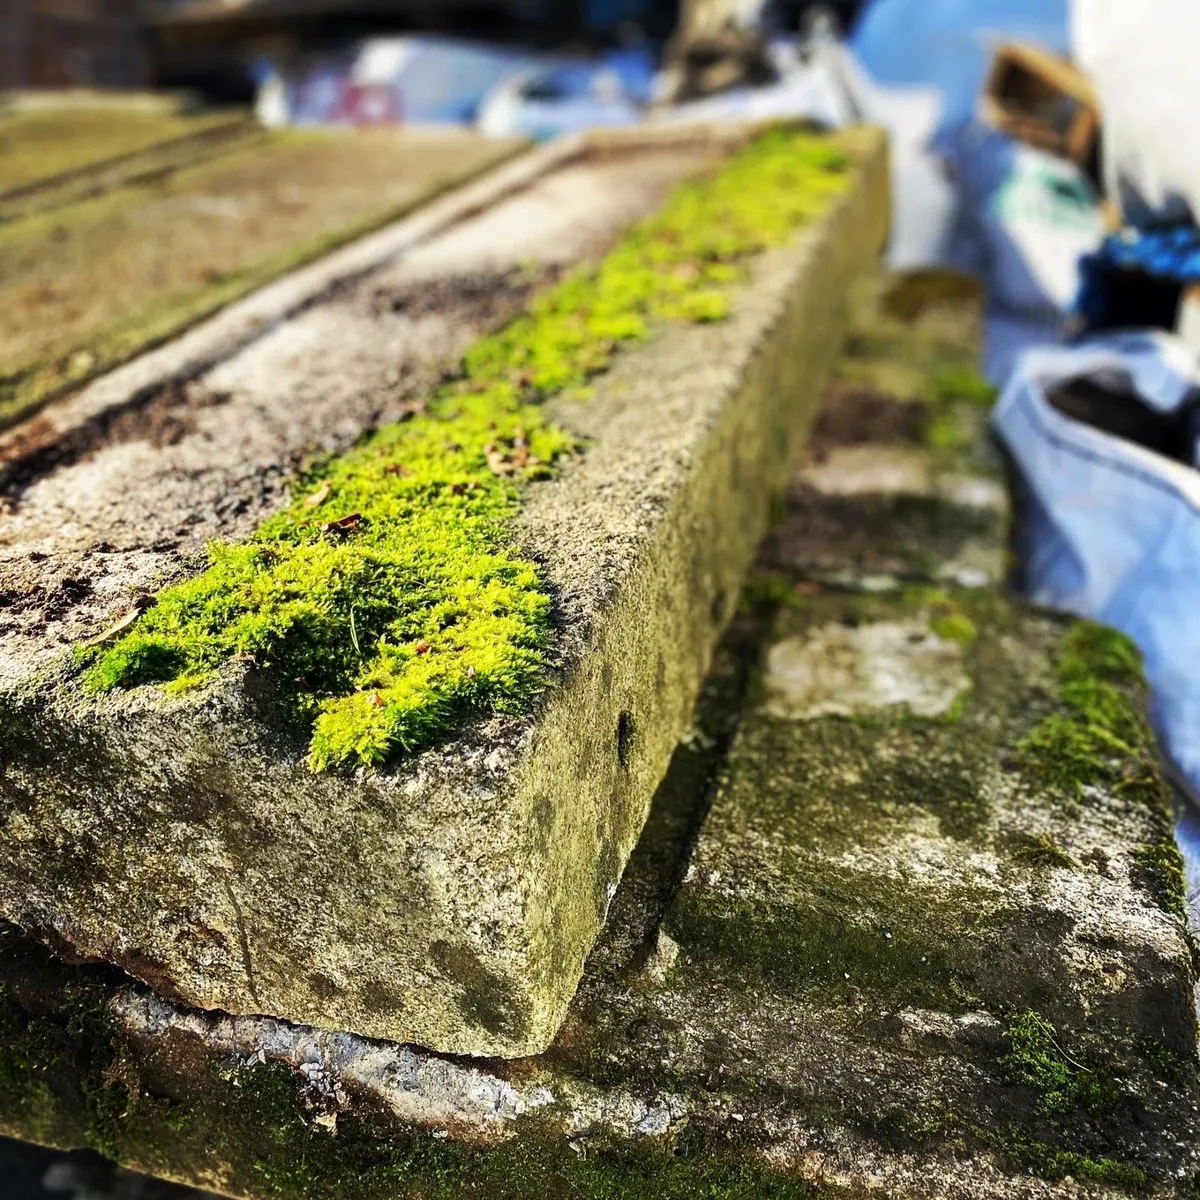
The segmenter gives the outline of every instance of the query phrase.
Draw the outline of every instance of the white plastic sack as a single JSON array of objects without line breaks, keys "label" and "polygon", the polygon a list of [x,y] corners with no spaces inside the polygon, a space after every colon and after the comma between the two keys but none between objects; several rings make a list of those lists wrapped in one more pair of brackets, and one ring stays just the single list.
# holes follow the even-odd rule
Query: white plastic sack
[{"label": "white plastic sack", "polygon": [[1200,109],[1200,75],[1195,62],[1200,41],[1200,4],[1195,0],[1071,0],[1071,36],[1073,53],[1095,84],[1102,108],[1106,189],[1136,223],[1155,217],[1187,218],[1189,212],[1200,218],[1200,129],[1195,118]]},{"label": "white plastic sack", "polygon": [[983,354],[982,371],[987,380],[998,388],[1004,388],[1024,355],[1034,349],[1058,345],[1062,343],[1065,323],[1060,315],[1031,316],[1006,310],[993,305],[986,309],[983,326]]},{"label": "white plastic sack", "polygon": [[1098,197],[1085,175],[1072,163],[1014,140],[975,122],[956,139],[953,161],[962,196],[965,217],[977,246],[978,268],[983,276],[991,305],[1011,313],[1044,322],[1056,322],[1071,308],[1079,288],[1079,259],[1097,249],[1106,234]]},{"label": "white plastic sack", "polygon": [[503,81],[488,93],[480,107],[477,128],[487,136],[518,136],[540,141],[573,131],[597,127],[631,125],[641,120],[641,109],[623,90],[620,78],[612,71],[585,63],[566,62],[540,65],[521,72]]},{"label": "white plastic sack", "polygon": [[1155,410],[1170,413],[1189,401],[1196,382],[1194,358],[1178,339],[1163,333],[1127,333],[1098,338],[1078,346],[1033,351],[1024,356],[996,408],[992,419],[1018,470],[1017,500],[1024,546],[1023,587],[1036,602],[1091,618],[1125,632],[1141,649],[1151,690],[1151,713],[1167,758],[1187,792],[1200,797],[1200,471],[1071,419],[1051,407],[1046,392],[1055,384],[1078,378],[1124,377]]},{"label": "white plastic sack", "polygon": [[936,86],[880,86],[865,70],[852,53],[846,54],[842,73],[861,119],[884,129],[888,132],[892,204],[892,225],[887,264],[898,271],[938,266],[958,267],[953,241],[959,218],[958,196],[938,152],[933,148],[943,116],[943,98]]}]

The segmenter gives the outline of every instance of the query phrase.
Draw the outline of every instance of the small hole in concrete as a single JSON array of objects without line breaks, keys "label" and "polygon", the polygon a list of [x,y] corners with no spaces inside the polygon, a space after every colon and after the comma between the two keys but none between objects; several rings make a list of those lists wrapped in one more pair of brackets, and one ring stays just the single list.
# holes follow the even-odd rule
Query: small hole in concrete
[{"label": "small hole in concrete", "polygon": [[726,592],[722,589],[718,589],[711,603],[711,618],[714,624],[720,624],[724,618],[726,607]]},{"label": "small hole in concrete", "polygon": [[617,725],[616,738],[618,760],[622,768],[627,770],[630,763],[633,745],[634,731],[632,714],[623,711],[619,717]]}]

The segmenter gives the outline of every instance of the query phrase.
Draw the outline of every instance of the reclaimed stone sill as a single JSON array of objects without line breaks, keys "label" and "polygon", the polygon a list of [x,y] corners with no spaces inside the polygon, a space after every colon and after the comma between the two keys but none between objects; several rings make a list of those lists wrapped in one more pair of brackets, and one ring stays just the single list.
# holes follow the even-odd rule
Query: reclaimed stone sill
[{"label": "reclaimed stone sill", "polygon": [[[14,638],[5,675],[2,795],[21,812],[0,829],[0,910],[19,925],[78,957],[115,963],[181,1004],[236,1013],[255,1013],[458,1053],[515,1056],[543,1050],[558,1030],[668,760],[687,722],[716,641],[736,607],[741,581],[839,344],[848,288],[873,262],[886,226],[885,153],[879,136],[861,130],[843,135],[853,163],[848,193],[789,248],[760,257],[725,323],[669,331],[621,358],[586,406],[554,413],[591,443],[581,465],[530,492],[516,531],[522,552],[543,563],[560,611],[558,678],[533,717],[481,720],[445,745],[384,770],[313,776],[293,735],[274,721],[253,667],[232,663],[201,697],[169,697],[149,686],[96,700],[47,657],[48,640]],[[151,501],[170,512],[197,502],[177,481],[214,465],[195,437],[140,455],[148,485],[114,498],[90,533],[125,540],[135,506]],[[78,491],[112,484],[84,460],[36,482],[8,522],[19,540],[43,488],[60,526],[35,553],[55,559],[69,548]],[[675,179],[713,153],[693,135],[653,133],[649,145],[610,138],[616,181],[674,167]],[[237,434],[252,444],[263,427],[288,423],[290,397],[274,392]],[[154,549],[137,542],[127,583],[145,574]],[[547,159],[548,194],[572,162]],[[573,203],[596,207],[595,193],[577,189]],[[619,191],[609,210],[635,215]],[[336,345],[337,324],[321,335]]]}]

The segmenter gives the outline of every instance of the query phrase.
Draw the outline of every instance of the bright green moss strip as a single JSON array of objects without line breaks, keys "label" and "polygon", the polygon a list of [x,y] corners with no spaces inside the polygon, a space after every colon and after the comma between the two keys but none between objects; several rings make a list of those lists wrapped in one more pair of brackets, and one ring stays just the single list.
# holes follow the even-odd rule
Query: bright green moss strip
[{"label": "bright green moss strip", "polygon": [[244,655],[273,674],[287,707],[312,725],[311,764],[316,770],[342,763],[374,764],[430,744],[464,711],[523,711],[544,683],[552,607],[536,564],[521,558],[509,544],[508,529],[527,480],[548,474],[574,448],[572,439],[548,424],[539,401],[580,386],[607,367],[620,344],[645,339],[662,320],[713,321],[727,316],[731,287],[742,277],[745,258],[787,240],[799,225],[823,211],[846,183],[844,156],[833,144],[809,134],[780,128],[741,149],[715,176],[680,188],[657,215],[639,224],[598,266],[581,269],[535,299],[525,314],[468,350],[460,377],[431,396],[425,414],[379,431],[357,448],[310,471],[288,509],[267,521],[246,544],[212,544],[208,569],[198,577],[164,591],[133,632],[92,658],[85,680],[97,691],[157,682],[179,689],[204,683],[225,660]]}]

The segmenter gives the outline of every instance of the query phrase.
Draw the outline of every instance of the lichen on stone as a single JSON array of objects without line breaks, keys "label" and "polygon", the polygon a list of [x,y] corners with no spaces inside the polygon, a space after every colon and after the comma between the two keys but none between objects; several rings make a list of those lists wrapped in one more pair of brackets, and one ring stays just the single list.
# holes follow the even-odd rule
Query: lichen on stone
[{"label": "lichen on stone", "polygon": [[375,764],[434,743],[464,712],[524,712],[545,684],[552,634],[551,601],[541,569],[512,546],[509,529],[527,483],[554,473],[576,448],[575,438],[549,423],[541,402],[553,395],[584,390],[589,379],[606,369],[620,344],[646,339],[664,321],[721,321],[750,256],[785,242],[802,223],[820,214],[846,185],[846,158],[834,143],[800,130],[778,128],[747,144],[715,174],[680,188],[659,213],[637,225],[599,264],[579,269],[535,298],[522,316],[469,348],[458,376],[438,389],[409,421],[376,432],[347,454],[313,465],[298,482],[292,502],[244,543],[213,543],[203,574],[163,590],[133,630],[105,649],[80,648],[87,686],[100,692],[158,682],[177,692],[206,684],[222,664],[237,657],[269,671],[286,710],[312,728],[309,765]]}]

